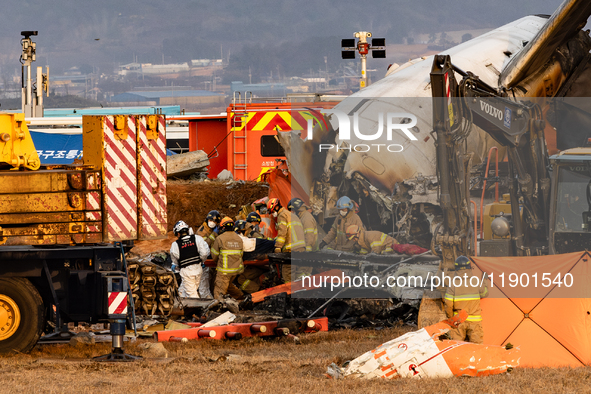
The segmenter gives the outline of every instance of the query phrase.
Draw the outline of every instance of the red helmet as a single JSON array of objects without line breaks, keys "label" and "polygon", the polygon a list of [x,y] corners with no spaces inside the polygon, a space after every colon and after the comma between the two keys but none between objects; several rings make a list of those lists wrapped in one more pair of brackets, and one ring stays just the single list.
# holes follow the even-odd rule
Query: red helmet
[{"label": "red helmet", "polygon": [[278,198],[272,198],[268,201],[267,206],[267,208],[269,212],[273,212],[280,209],[282,207],[280,202]]}]

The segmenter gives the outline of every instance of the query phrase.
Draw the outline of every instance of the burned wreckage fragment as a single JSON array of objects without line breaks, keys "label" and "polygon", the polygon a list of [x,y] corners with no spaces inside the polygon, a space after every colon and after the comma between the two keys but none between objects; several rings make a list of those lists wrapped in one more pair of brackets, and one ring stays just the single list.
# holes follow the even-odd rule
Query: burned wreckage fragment
[{"label": "burned wreckage fragment", "polygon": [[[311,167],[304,165],[300,166],[301,161],[306,155],[302,153],[311,149],[296,131],[291,132],[278,132],[279,139],[285,150],[292,178],[304,190],[309,191],[309,205],[313,214],[317,217],[319,225],[325,226],[337,215],[336,202],[342,196],[347,195],[355,202],[358,214],[368,230],[382,231],[393,236],[401,243],[413,243],[425,248],[431,248],[431,221],[439,212],[437,205],[437,180],[435,176],[419,176],[394,183],[388,182],[389,172],[385,172],[384,166],[391,166],[386,161],[377,168],[374,160],[366,158],[361,161],[372,167],[371,174],[351,170],[351,157],[348,150],[316,154],[310,158],[305,158],[315,164]],[[337,132],[331,129],[328,122],[330,131],[325,138],[336,138]],[[376,173],[383,174],[379,178]]]},{"label": "burned wreckage fragment", "polygon": [[343,368],[333,363],[329,366],[327,372],[328,376],[336,379],[347,378],[358,378],[362,379],[381,378],[389,379],[408,378],[420,379],[429,377],[446,378],[457,376],[485,376],[509,372],[520,364],[520,350],[509,344],[502,346],[486,345],[450,340],[446,338],[445,334],[461,324],[468,316],[467,312],[462,310],[458,315],[430,326],[406,334],[387,342],[347,363]]},{"label": "burned wreckage fragment", "polygon": [[[416,325],[418,308],[425,289],[429,289],[431,285],[429,278],[437,273],[439,257],[425,254],[413,256],[397,255],[379,255],[371,254],[361,255],[348,252],[325,250],[325,251],[293,253],[289,256],[282,254],[273,254],[269,256],[272,265],[289,261],[293,265],[299,264],[313,268],[321,273],[292,282],[288,292],[270,293],[262,298],[257,292],[240,305],[251,309],[258,313],[265,313],[286,318],[309,318],[323,316],[329,317],[329,328],[334,329],[338,328],[389,327],[403,324]],[[367,281],[373,278],[372,285]]]}]

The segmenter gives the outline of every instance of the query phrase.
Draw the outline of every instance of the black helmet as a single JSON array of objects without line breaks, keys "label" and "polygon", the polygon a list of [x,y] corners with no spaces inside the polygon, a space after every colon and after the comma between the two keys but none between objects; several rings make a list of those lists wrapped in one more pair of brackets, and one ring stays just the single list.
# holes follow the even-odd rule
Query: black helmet
[{"label": "black helmet", "polygon": [[246,221],[250,223],[260,223],[261,221],[261,216],[256,212],[250,212],[247,216]]},{"label": "black helmet", "polygon": [[304,205],[304,203],[301,199],[296,197],[290,200],[287,207],[290,211],[294,209],[297,211],[300,207]]},{"label": "black helmet", "polygon": [[221,218],[221,217],[220,213],[216,210],[212,210],[207,214],[206,221],[208,221],[210,220],[220,224]]},{"label": "black helmet", "polygon": [[246,231],[246,227],[247,223],[245,220],[238,220],[235,222],[234,231],[238,233],[243,233]]},{"label": "black helmet", "polygon": [[459,256],[455,261],[455,270],[469,269],[471,266],[470,260],[468,257],[464,256]]}]

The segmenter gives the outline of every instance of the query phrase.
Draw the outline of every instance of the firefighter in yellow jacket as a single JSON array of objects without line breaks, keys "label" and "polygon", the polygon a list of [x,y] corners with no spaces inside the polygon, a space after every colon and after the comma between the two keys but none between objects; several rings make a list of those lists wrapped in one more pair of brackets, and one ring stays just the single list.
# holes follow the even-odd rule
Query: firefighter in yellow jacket
[{"label": "firefighter in yellow jacket", "polygon": [[480,300],[488,295],[488,289],[484,283],[480,284],[482,279],[476,276],[478,279],[479,286],[472,286],[472,280],[473,274],[470,261],[466,256],[459,256],[455,262],[455,275],[457,282],[456,284],[460,284],[456,277],[462,277],[461,286],[455,286],[452,278],[451,286],[448,287],[445,294],[445,310],[448,317],[454,316],[462,309],[468,313],[468,318],[455,329],[451,330],[448,334],[452,340],[468,341],[475,343],[483,343],[484,332],[482,326],[482,320]]},{"label": "firefighter in yellow jacket", "polygon": [[320,250],[321,249],[328,245],[328,248],[346,251],[352,251],[356,242],[346,239],[346,229],[351,225],[355,225],[364,230],[365,228],[361,220],[355,211],[355,206],[348,196],[343,196],[337,201],[336,208],[339,209],[339,215],[335,220],[330,230],[319,245]]},{"label": "firefighter in yellow jacket", "polygon": [[199,227],[197,231],[197,235],[201,236],[206,242],[210,248],[218,235],[219,231],[219,227],[221,219],[220,213],[216,210],[211,210],[208,214],[203,224]]},{"label": "firefighter in yellow jacket", "polygon": [[300,198],[293,198],[288,205],[288,210],[293,213],[295,212],[300,220],[303,227],[306,251],[314,251],[318,250],[317,236],[317,222],[307,208],[308,208]]},{"label": "firefighter in yellow jacket", "polygon": [[[277,237],[275,239],[275,253],[305,252],[306,248],[304,233],[302,225],[297,215],[294,215],[288,210],[282,206],[278,198],[271,198],[268,202],[267,206],[268,210],[276,220]],[[291,264],[284,264],[282,270],[282,275],[285,282],[291,281],[292,275],[291,268]]]},{"label": "firefighter in yellow jacket", "polygon": [[359,252],[363,254],[367,253],[386,254],[390,254],[395,253],[391,245],[399,243],[394,238],[380,231],[365,231],[357,225],[352,225],[346,228],[346,235],[348,239],[355,242]]},{"label": "firefighter in yellow jacket", "polygon": [[220,234],[215,240],[211,248],[211,254],[214,262],[217,262],[217,272],[215,281],[214,294],[215,299],[221,300],[223,296],[228,293],[235,299],[239,299],[243,298],[243,292],[233,284],[233,280],[244,271],[242,256],[243,254],[243,243],[241,238],[234,231],[234,222],[229,217],[225,217],[221,220],[220,227]]},{"label": "firefighter in yellow jacket", "polygon": [[260,215],[256,212],[251,212],[247,215],[246,222],[247,222],[245,235],[250,238],[266,239],[264,235],[263,236],[264,231],[261,227],[262,220]]},{"label": "firefighter in yellow jacket", "polygon": [[[317,222],[309,211],[308,208],[300,198],[293,198],[288,205],[288,209],[292,214],[296,214],[300,220],[303,228],[306,247],[307,252],[318,251],[317,232]],[[305,265],[305,257],[301,262],[297,263],[297,266],[295,274],[297,278],[312,275],[312,267]]]}]

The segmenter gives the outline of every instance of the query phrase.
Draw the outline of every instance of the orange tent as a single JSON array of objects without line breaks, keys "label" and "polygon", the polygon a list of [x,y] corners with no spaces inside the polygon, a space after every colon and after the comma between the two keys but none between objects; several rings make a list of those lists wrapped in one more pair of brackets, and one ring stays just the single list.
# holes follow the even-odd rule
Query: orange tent
[{"label": "orange tent", "polygon": [[481,301],[485,343],[497,345],[513,344],[520,347],[522,356],[519,366],[532,367],[552,366],[550,367],[591,365],[591,285],[591,256],[588,251],[567,254],[529,257],[473,257],[474,270],[481,278],[482,272],[486,272],[491,280],[488,284],[489,296]]}]

